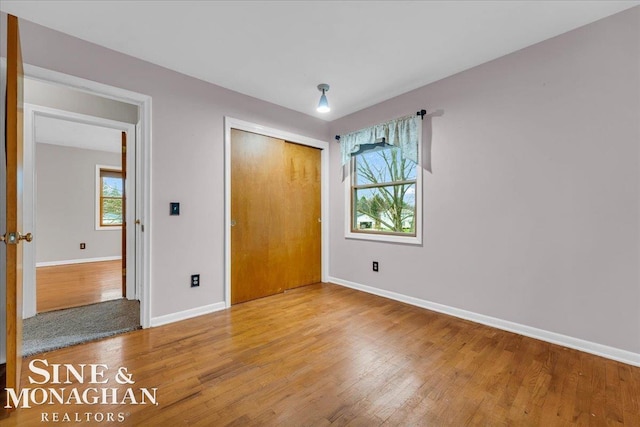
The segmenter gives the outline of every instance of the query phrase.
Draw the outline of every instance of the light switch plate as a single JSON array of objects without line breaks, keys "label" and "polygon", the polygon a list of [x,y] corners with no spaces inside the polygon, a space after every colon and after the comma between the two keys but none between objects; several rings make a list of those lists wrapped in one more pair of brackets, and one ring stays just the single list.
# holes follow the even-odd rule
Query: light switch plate
[{"label": "light switch plate", "polygon": [[178,202],[171,202],[170,205],[170,215],[180,215],[180,203]]}]

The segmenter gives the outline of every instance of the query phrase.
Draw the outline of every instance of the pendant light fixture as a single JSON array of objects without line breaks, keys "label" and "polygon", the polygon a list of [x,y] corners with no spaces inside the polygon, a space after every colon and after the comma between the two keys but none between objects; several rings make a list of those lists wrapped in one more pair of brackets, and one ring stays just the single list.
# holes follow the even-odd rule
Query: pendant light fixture
[{"label": "pendant light fixture", "polygon": [[327,84],[320,84],[317,86],[318,90],[322,92],[317,108],[317,111],[321,113],[325,113],[330,111],[330,109],[327,98],[325,94],[325,92],[329,92],[329,85]]}]

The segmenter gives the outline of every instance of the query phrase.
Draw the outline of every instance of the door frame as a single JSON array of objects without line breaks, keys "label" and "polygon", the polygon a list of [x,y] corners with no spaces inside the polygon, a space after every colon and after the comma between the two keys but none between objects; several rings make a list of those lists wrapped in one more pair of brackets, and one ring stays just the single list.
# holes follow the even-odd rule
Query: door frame
[{"label": "door frame", "polygon": [[[136,126],[132,124],[36,105],[24,103],[24,150],[23,189],[24,193],[23,202],[23,227],[28,227],[37,237],[36,216],[37,209],[36,200],[37,191],[35,183],[37,160],[35,156],[35,126],[37,117],[45,117],[110,128],[127,132],[127,161],[134,173],[125,181],[126,189],[126,194],[137,194],[138,185],[135,173],[137,169],[135,155],[137,143],[135,139],[136,133]],[[23,259],[23,318],[29,318],[37,314],[36,260],[36,245],[25,245]],[[126,271],[126,289],[127,299],[137,299],[135,272],[139,266],[135,256],[136,248],[136,238],[133,226],[135,222],[136,205],[136,198],[128,197],[126,201],[126,223],[133,225],[127,232],[126,244],[127,248],[127,265],[134,266]],[[119,147],[121,142],[119,137],[117,141]]]},{"label": "door frame", "polygon": [[225,116],[224,121],[224,180],[224,204],[225,208],[224,219],[224,286],[225,290],[224,303],[228,309],[231,305],[231,149],[231,128],[255,133],[319,149],[321,150],[321,260],[321,279],[324,283],[328,280],[329,262],[328,250],[329,246],[329,142],[254,123]]},{"label": "door frame", "polygon": [[151,232],[152,228],[151,219],[151,149],[152,135],[151,118],[152,100],[151,96],[81,78],[31,65],[24,63],[24,77],[63,86],[98,96],[137,105],[139,113],[138,122],[134,130],[136,137],[135,163],[136,175],[136,199],[135,203],[136,221],[140,219],[140,224],[135,224],[135,271],[135,293],[140,302],[140,323],[143,328],[150,328],[152,291],[151,284]]}]

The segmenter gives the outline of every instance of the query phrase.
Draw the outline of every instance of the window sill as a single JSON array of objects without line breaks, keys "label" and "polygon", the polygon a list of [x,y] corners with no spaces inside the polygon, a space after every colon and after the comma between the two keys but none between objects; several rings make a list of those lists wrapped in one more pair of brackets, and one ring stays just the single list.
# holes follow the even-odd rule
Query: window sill
[{"label": "window sill", "polygon": [[397,243],[413,245],[421,245],[422,241],[421,237],[417,236],[411,236],[389,235],[384,234],[364,233],[356,233],[347,231],[344,237],[348,239],[365,240],[390,243]]},{"label": "window sill", "polygon": [[95,230],[98,231],[111,231],[122,230],[122,226],[102,226],[96,225]]}]

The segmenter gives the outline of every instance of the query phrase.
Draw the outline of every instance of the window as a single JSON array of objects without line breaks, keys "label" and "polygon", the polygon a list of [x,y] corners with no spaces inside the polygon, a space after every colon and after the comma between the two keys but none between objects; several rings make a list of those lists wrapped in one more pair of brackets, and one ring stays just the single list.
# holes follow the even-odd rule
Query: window
[{"label": "window", "polygon": [[419,119],[413,115],[408,115],[340,136],[343,177],[348,174],[350,178],[345,180],[345,210],[346,222],[345,237],[350,238],[414,244],[421,244],[422,178],[422,169],[418,163],[421,152],[421,129]]},{"label": "window", "polygon": [[124,185],[121,169],[113,167],[106,167],[97,165],[96,170],[97,185],[96,198],[97,206],[96,211],[97,215],[96,228],[99,229],[120,228],[123,223]]},{"label": "window", "polygon": [[378,143],[377,149],[351,156],[351,173],[349,197],[351,207],[347,237],[364,239],[412,243],[421,243],[420,228],[420,218],[421,170],[416,162],[402,157],[399,148]]}]

